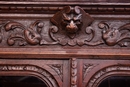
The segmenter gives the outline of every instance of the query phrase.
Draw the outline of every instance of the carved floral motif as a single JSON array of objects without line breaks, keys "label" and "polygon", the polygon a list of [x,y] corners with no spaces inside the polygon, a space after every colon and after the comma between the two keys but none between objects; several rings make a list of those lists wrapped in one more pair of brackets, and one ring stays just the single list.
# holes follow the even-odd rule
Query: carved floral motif
[{"label": "carved floral motif", "polygon": [[49,64],[50,67],[55,71],[56,71],[57,75],[58,74],[62,81],[63,81],[63,74],[62,69],[63,71],[63,65],[61,64]]}]

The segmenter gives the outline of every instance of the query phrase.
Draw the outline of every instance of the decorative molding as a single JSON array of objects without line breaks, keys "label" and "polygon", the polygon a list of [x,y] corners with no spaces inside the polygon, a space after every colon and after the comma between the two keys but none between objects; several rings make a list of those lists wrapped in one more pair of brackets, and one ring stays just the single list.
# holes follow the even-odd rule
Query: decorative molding
[{"label": "decorative molding", "polygon": [[[130,66],[116,65],[112,66],[110,66],[102,69],[95,73],[89,81],[86,87],[99,87],[97,86],[101,83],[97,82],[99,78],[102,78],[102,75],[103,77],[106,73],[107,75],[105,76],[108,76],[108,73],[111,72],[111,73],[114,72],[124,71],[127,72],[129,71],[130,73]],[[115,74],[116,74],[116,73],[115,72]],[[110,76],[110,75],[109,74],[109,76]],[[97,85],[97,83],[98,83],[98,84]]]},{"label": "decorative molding", "polygon": [[82,2],[58,2],[56,1],[52,3],[46,1],[46,2],[37,1],[33,2],[34,1],[30,2],[28,1],[25,3],[24,4],[25,0],[24,0],[24,2],[13,1],[12,3],[11,1],[5,2],[0,2],[0,12],[5,13],[33,13],[37,12],[44,13],[51,13],[53,14],[62,9],[63,9],[63,6],[75,6],[79,5],[82,8],[87,12],[89,13],[93,13],[100,14],[105,12],[107,15],[107,13],[109,14],[120,13],[120,12],[125,14],[128,13],[126,14],[130,13],[129,11],[130,11],[129,3],[98,3]]},{"label": "decorative molding", "polygon": [[124,25],[118,28],[114,27],[111,27],[108,23],[104,22],[100,22],[102,23],[99,23],[99,28],[103,29],[102,30],[102,37],[105,42],[108,46],[113,46],[118,44],[119,45],[122,47],[126,47],[129,46],[130,42],[129,44],[130,38],[130,23]]},{"label": "decorative molding", "polygon": [[76,58],[72,58],[71,61],[71,87],[77,87],[77,63]]},{"label": "decorative molding", "polygon": [[[54,77],[47,71],[37,66],[31,65],[0,65],[0,71],[8,71],[6,72],[11,71],[15,71],[13,72],[18,71],[26,71],[24,72],[29,71],[30,72],[31,70],[31,72],[35,72],[40,74],[44,76],[45,78],[43,79],[47,78],[45,79],[53,85],[51,86],[58,87],[59,87]],[[32,73],[30,73],[30,74],[31,74]]]},{"label": "decorative molding", "polygon": [[95,64],[85,63],[87,64],[83,64],[83,80],[91,70],[99,64]]},{"label": "decorative molding", "polygon": [[50,67],[58,74],[62,81],[63,81],[63,65],[61,64],[48,64],[49,68]]}]

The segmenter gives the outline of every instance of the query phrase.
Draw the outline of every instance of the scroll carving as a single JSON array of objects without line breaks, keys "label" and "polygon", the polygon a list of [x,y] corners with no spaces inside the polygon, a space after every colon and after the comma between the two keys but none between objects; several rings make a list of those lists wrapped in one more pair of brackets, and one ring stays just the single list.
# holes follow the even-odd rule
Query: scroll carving
[{"label": "scroll carving", "polygon": [[39,44],[41,39],[41,35],[40,34],[41,30],[44,25],[45,24],[39,21],[37,21],[33,23],[28,27],[30,28],[27,28],[23,25],[20,23],[11,21],[11,22],[6,23],[5,28],[6,31],[14,30],[16,31],[12,32],[7,40],[8,45],[12,45],[11,46],[15,44],[16,41],[18,41],[18,44],[21,45],[26,45],[27,43],[33,45]]},{"label": "scroll carving", "polygon": [[47,66],[50,66],[55,72],[56,70],[57,75],[58,74],[62,81],[63,81],[63,74],[62,69],[63,71],[63,65],[61,64],[50,64]]},{"label": "scroll carving", "polygon": [[99,23],[99,28],[103,29],[102,36],[103,39],[108,46],[113,46],[119,44],[117,45],[124,46],[128,46],[129,45],[130,37],[130,23],[124,25],[118,28],[112,27],[107,23],[106,22],[103,22]]},{"label": "scroll carving", "polygon": [[62,9],[62,10],[58,12],[52,17],[51,22],[55,25],[57,26],[52,26],[49,31],[50,37],[56,42],[62,45],[67,45],[67,44],[72,46],[76,45],[80,45],[81,46],[85,44],[88,45],[98,45],[90,42],[93,40],[93,39],[95,35],[95,31],[94,30],[90,25],[94,20],[92,17],[81,8],[77,6],[73,7],[75,8],[68,6],[67,6]]},{"label": "scroll carving", "polygon": [[[130,47],[130,25],[129,21],[127,22],[123,22],[123,21],[118,25],[117,26],[116,22],[109,21],[113,23],[109,24],[109,22],[103,22],[100,20],[95,20],[87,13],[81,8],[78,6],[73,7],[69,6],[65,6],[63,9],[55,14],[54,15],[49,22],[41,20],[38,20],[29,24],[24,24],[29,20],[22,22],[24,21],[21,22],[5,20],[1,20],[0,23],[0,46],[6,46],[7,43],[10,46],[23,46],[34,45],[38,46],[49,45],[58,45],[67,46],[65,45],[74,46],[78,45],[81,46],[85,45],[90,46],[98,46],[102,45],[102,47],[112,46],[115,47]],[[115,27],[111,26],[111,24],[114,25],[115,23]],[[120,25],[121,23],[121,27]]]},{"label": "scroll carving", "polygon": [[72,58],[71,63],[71,87],[77,87],[77,63],[76,58]]}]

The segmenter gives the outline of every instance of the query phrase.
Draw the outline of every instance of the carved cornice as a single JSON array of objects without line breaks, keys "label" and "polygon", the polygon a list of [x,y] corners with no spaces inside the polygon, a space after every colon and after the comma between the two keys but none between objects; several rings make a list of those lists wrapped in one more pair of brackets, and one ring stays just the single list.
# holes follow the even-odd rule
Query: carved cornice
[{"label": "carved cornice", "polygon": [[[41,74],[42,76],[44,76],[43,81],[45,79],[47,82],[50,82],[46,84],[49,84],[50,86],[59,87],[54,77],[47,71],[37,66],[34,66],[34,65],[0,65],[0,70],[2,72],[2,71],[9,72],[9,71],[14,71],[15,72],[15,71],[21,71],[22,72],[24,71],[24,72],[27,72],[28,71],[28,72],[35,72]],[[30,73],[30,74],[32,74]],[[46,79],[45,78],[46,78]],[[51,84],[51,85],[50,84]]]},{"label": "carved cornice", "polygon": [[122,14],[126,14],[130,13],[129,11],[130,11],[129,3],[97,3],[81,2],[52,2],[54,3],[46,2],[25,2],[27,3],[20,1],[22,2],[18,2],[16,1],[10,2],[0,1],[0,12],[3,13],[36,13],[40,14],[45,13],[43,14],[47,13],[46,14],[48,13],[51,14],[49,13],[53,14],[62,9],[63,9],[64,6],[71,6],[73,7],[78,5],[79,6],[85,10],[87,12],[91,14],[103,14],[105,11],[105,14],[111,14],[109,13],[114,14],[116,13],[119,14],[117,13]]}]

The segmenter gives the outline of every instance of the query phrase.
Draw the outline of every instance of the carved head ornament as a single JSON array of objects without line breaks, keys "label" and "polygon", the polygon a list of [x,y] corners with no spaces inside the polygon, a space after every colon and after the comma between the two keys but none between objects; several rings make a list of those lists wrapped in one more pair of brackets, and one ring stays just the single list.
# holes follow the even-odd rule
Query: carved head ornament
[{"label": "carved head ornament", "polygon": [[66,35],[70,38],[72,39],[75,38],[75,37],[77,33],[78,32],[82,29],[84,29],[93,22],[93,18],[88,15],[85,11],[78,6],[73,7],[75,8],[68,6],[64,7],[61,11],[58,12],[52,17],[51,22],[57,26],[59,28],[57,29],[64,30],[66,31]]}]

